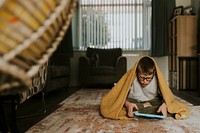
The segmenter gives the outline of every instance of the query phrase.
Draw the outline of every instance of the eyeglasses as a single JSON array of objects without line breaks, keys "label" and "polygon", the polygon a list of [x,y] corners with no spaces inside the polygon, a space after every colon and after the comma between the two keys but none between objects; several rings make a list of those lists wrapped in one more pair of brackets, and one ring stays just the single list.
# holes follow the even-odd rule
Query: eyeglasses
[{"label": "eyeglasses", "polygon": [[138,79],[142,81],[146,80],[147,81],[151,81],[152,80],[154,75],[151,77],[141,77],[138,73]]}]

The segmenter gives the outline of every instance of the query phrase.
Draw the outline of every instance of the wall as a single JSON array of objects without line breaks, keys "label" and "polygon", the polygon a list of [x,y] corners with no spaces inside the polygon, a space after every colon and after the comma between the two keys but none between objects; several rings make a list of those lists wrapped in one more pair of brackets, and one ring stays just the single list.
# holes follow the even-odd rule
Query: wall
[{"label": "wall", "polygon": [[192,4],[194,8],[194,13],[197,14],[198,18],[199,16],[198,17],[198,12],[200,5],[200,0],[192,0]]},{"label": "wall", "polygon": [[192,0],[176,0],[176,6],[180,6],[183,5],[184,7],[187,6],[191,5]]}]

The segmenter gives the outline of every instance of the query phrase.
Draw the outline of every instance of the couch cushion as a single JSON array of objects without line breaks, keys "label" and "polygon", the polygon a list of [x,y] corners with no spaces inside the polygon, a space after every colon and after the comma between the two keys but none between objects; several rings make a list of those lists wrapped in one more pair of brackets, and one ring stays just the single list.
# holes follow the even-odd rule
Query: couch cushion
[{"label": "couch cushion", "polygon": [[115,74],[115,70],[114,67],[108,66],[99,66],[95,67],[91,67],[91,69],[90,74],[93,75],[114,75]]},{"label": "couch cushion", "polygon": [[90,48],[88,47],[87,49],[86,56],[90,58],[91,58],[95,55],[93,54],[97,54],[99,58],[98,65],[101,66],[115,66],[116,61],[118,57],[122,55],[122,50],[121,48],[105,49]]},{"label": "couch cushion", "polygon": [[90,62],[91,66],[98,66],[99,64],[99,55],[96,53],[92,53],[91,57],[90,58]]}]

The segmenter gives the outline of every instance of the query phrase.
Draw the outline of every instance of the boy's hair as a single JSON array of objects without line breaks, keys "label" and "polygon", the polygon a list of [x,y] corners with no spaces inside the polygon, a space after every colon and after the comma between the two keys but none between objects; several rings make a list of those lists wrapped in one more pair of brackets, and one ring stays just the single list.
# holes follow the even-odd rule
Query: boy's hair
[{"label": "boy's hair", "polygon": [[137,67],[137,73],[140,73],[153,74],[155,70],[155,66],[154,62],[151,58],[147,57],[144,57],[141,59],[140,60]]}]

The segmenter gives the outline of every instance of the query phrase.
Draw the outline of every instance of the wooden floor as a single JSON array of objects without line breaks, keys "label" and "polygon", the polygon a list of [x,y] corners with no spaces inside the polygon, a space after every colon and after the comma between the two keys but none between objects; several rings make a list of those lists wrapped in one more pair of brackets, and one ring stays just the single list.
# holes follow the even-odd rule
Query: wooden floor
[{"label": "wooden floor", "polygon": [[[75,92],[75,91],[79,89],[71,89],[67,88],[69,89],[60,89],[47,94],[45,97],[47,111],[44,115],[43,112],[43,108],[40,95],[37,95],[33,97],[19,106],[17,113],[17,116],[33,114],[38,113],[41,115],[35,116],[24,118],[17,118],[17,125],[20,132],[22,133],[26,131],[32,126],[41,120],[54,111],[58,108],[59,108],[59,103]],[[182,91],[172,90],[175,96],[176,95],[189,102],[196,106],[196,105],[200,105],[200,96],[199,96],[197,91]]]},{"label": "wooden floor", "polygon": [[174,95],[175,95],[189,102],[190,103],[191,103],[195,106],[199,106],[200,104],[200,92],[196,90],[179,90],[173,89],[172,91]]}]

